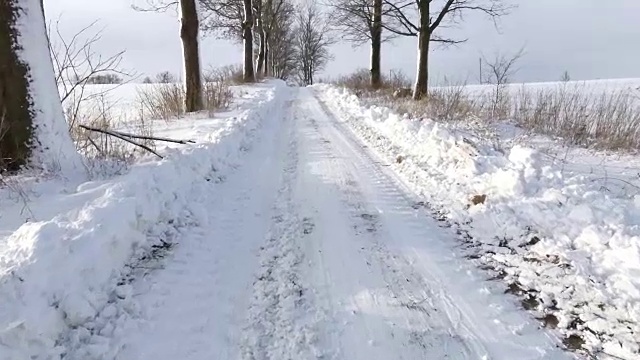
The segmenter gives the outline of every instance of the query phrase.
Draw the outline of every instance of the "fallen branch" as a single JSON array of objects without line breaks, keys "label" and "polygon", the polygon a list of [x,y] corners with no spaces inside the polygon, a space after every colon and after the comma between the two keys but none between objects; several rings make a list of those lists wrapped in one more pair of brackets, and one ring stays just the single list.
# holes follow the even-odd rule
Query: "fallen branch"
[{"label": "fallen branch", "polygon": [[114,133],[124,136],[137,139],[149,140],[162,141],[176,143],[180,144],[195,143],[195,141],[191,140],[181,140],[173,139],[162,137],[157,137],[138,135],[131,134],[118,131],[111,131]]},{"label": "fallen branch", "polygon": [[164,158],[151,148],[147,146],[136,142],[127,137],[116,132],[111,131],[97,128],[95,128],[80,124],[79,126],[84,129],[91,131],[102,133],[108,135],[113,136],[122,140],[129,143],[142,148],[155,155],[162,159]]}]

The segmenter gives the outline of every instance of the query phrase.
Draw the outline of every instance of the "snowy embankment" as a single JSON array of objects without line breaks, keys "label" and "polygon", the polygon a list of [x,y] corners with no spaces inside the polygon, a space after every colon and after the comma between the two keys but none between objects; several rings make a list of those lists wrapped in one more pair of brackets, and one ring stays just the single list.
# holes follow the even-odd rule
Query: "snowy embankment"
[{"label": "snowy embankment", "polygon": [[565,174],[559,165],[547,165],[536,150],[516,145],[504,151],[494,150],[484,139],[464,137],[451,125],[399,116],[387,108],[363,105],[357,97],[344,90],[320,84],[316,88],[321,97],[353,130],[359,137],[401,174],[408,184],[451,223],[456,224],[460,231],[465,255],[481,262],[483,267],[508,284],[506,291],[523,296],[522,305],[536,314],[545,326],[558,329],[568,348],[579,348],[606,358],[606,354],[625,359],[637,359],[640,355],[640,207],[640,195],[631,198],[611,197],[597,184],[575,173]]},{"label": "snowy embankment", "polygon": [[[168,243],[179,228],[199,221],[201,208],[196,200],[203,184],[215,183],[239,164],[241,157],[255,137],[263,119],[281,106],[284,83],[278,81],[259,86],[257,91],[249,92],[243,106],[223,120],[214,119],[209,133],[196,144],[163,151],[166,156],[162,161],[149,160],[135,165],[125,174],[107,181],[84,183],[66,194],[62,193],[47,198],[55,201],[33,201],[34,212],[50,216],[34,221],[14,224],[7,220],[16,217],[20,201],[1,193],[0,234],[0,349],[0,359],[59,358],[65,351],[63,344],[71,328],[77,334],[79,328],[95,336],[96,326],[93,322],[98,313],[105,312],[112,301],[130,296],[130,287],[124,280],[132,271],[132,264],[150,256]],[[0,188],[0,193],[12,190]],[[207,118],[193,121],[208,122]]]}]

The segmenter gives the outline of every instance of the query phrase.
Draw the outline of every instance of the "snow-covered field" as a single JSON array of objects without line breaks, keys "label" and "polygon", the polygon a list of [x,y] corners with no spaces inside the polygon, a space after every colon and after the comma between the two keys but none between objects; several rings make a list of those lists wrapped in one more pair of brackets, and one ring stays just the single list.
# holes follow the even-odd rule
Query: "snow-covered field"
[{"label": "snow-covered field", "polygon": [[507,291],[523,296],[523,306],[529,309],[548,326],[557,329],[571,346],[582,346],[601,357],[632,359],[640,356],[640,235],[640,196],[637,185],[640,160],[630,155],[619,157],[570,148],[553,159],[548,151],[562,148],[550,140],[533,136],[527,139],[508,138],[502,133],[504,142],[500,151],[494,149],[490,142],[461,131],[454,125],[399,116],[386,108],[362,105],[357,97],[343,90],[321,85],[317,91],[365,143],[369,144],[383,160],[399,172],[415,191],[419,192],[430,207],[459,229],[468,258],[477,259],[494,277],[508,284]]},{"label": "snow-covered field", "polygon": [[[605,79],[577,81],[555,82],[515,83],[504,85],[505,89],[512,94],[515,95],[523,89],[530,92],[554,90],[558,88],[565,87],[578,90],[593,95],[600,95],[605,92],[616,92],[625,91],[634,94],[640,95],[640,78],[628,78],[626,79]],[[465,85],[465,92],[472,95],[481,96],[486,94],[490,94],[495,90],[495,86],[491,85]]]},{"label": "snow-covered field", "polygon": [[79,183],[40,179],[36,181],[18,178],[6,180],[7,185],[0,188],[0,359],[57,358],[80,344],[85,345],[88,352],[83,359],[100,358],[101,340],[117,330],[103,318],[115,316],[119,318],[135,313],[136,308],[113,307],[115,301],[125,301],[131,297],[131,288],[127,283],[127,277],[144,267],[147,259],[171,242],[186,227],[201,220],[206,209],[200,200],[203,193],[233,171],[259,131],[262,121],[281,106],[280,91],[283,85],[280,81],[265,85],[241,88],[236,110],[212,119],[181,119],[167,124],[156,133],[196,140],[196,144],[158,150],[167,156],[161,161],[149,156],[133,166],[124,174],[110,179]]}]

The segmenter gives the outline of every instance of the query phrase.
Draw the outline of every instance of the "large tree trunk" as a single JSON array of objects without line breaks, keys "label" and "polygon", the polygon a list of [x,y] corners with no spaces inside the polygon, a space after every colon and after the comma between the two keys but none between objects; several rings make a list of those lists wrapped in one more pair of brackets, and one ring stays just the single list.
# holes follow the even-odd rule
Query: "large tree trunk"
[{"label": "large tree trunk", "polygon": [[382,0],[374,0],[371,34],[371,63],[370,76],[371,74],[370,83],[372,88],[377,90],[381,85],[381,52],[382,30]]},{"label": "large tree trunk", "polygon": [[199,29],[199,22],[195,0],[180,0],[181,10],[181,37],[183,49],[185,76],[186,93],[185,102],[185,107],[187,112],[195,112],[203,109],[202,90],[202,83],[200,66],[198,33]]},{"label": "large tree trunk", "polygon": [[29,142],[32,136],[32,110],[30,104],[29,83],[27,79],[28,75],[28,67],[18,57],[16,51],[19,45],[18,35],[14,25],[18,16],[18,6],[17,1],[2,0],[0,4],[0,170],[17,171],[29,160],[31,148]]},{"label": "large tree trunk", "polygon": [[0,5],[0,171],[16,171],[25,165],[30,165],[39,170],[67,175],[81,171],[81,160],[70,137],[56,85],[53,67],[49,52],[41,0],[1,0]]},{"label": "large tree trunk", "polygon": [[244,82],[255,82],[255,77],[253,63],[253,41],[252,28],[253,24],[252,7],[252,0],[243,0],[244,10],[243,34],[244,52],[243,77]]},{"label": "large tree trunk", "polygon": [[416,79],[413,95],[413,100],[418,100],[428,95],[428,67],[429,51],[430,37],[429,0],[420,0],[419,6],[420,16],[420,21],[421,25],[418,42],[418,59]]}]

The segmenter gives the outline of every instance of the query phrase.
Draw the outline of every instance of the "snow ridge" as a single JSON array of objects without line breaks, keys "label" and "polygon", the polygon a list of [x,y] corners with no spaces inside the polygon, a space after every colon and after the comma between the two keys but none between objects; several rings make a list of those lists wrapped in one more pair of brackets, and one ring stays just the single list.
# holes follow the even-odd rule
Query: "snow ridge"
[{"label": "snow ridge", "polygon": [[[95,322],[105,315],[118,316],[111,307],[115,297],[126,300],[130,295],[130,287],[121,281],[130,273],[127,265],[149,253],[165,238],[179,233],[179,229],[204,218],[196,196],[199,187],[214,182],[236,167],[244,150],[248,149],[263,119],[281,106],[283,82],[275,81],[268,85],[248,108],[226,121],[225,128],[210,142],[170,150],[164,160],[142,163],[133,167],[130,172],[105,184],[86,183],[78,187],[78,192],[97,186],[105,186],[104,195],[71,212],[59,215],[48,221],[26,223],[10,236],[0,254],[0,359],[60,359],[70,345],[63,342],[69,328],[74,328],[76,343],[96,340],[106,325],[105,320],[99,325]],[[95,351],[101,350],[99,341]]]},{"label": "snow ridge", "polygon": [[[530,307],[541,318],[552,316],[565,339],[578,335],[586,343],[577,345],[593,353],[607,354],[626,359],[637,358],[640,348],[637,337],[640,332],[640,214],[640,197],[629,199],[611,197],[581,176],[564,176],[559,168],[543,166],[538,151],[516,145],[505,154],[495,150],[478,139],[471,140],[460,135],[452,126],[425,119],[413,119],[395,114],[387,108],[363,105],[356,96],[342,89],[321,85],[316,88],[327,105],[343,119],[360,139],[372,146],[378,155],[389,162],[404,178],[410,187],[433,205],[444,210],[449,221],[456,223],[472,237],[468,251],[510,284],[511,289],[531,296]],[[487,195],[484,202],[473,206],[469,199],[476,195]]]}]

